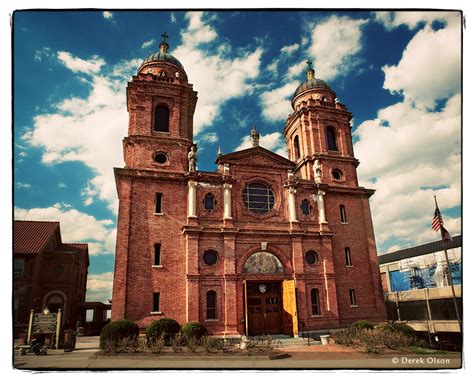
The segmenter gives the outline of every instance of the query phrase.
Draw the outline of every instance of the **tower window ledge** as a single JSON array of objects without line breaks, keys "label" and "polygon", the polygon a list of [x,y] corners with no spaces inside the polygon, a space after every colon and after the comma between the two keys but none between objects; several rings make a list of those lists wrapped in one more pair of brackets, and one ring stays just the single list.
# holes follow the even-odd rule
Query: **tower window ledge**
[{"label": "tower window ledge", "polygon": [[154,213],[155,216],[162,216],[165,214],[163,213]]},{"label": "tower window ledge", "polygon": [[160,315],[165,314],[161,311],[154,311],[150,312],[150,315]]},{"label": "tower window ledge", "polygon": [[346,268],[353,268],[353,265],[346,265]]},{"label": "tower window ledge", "polygon": [[341,222],[341,224],[346,225],[350,224],[347,222]]},{"label": "tower window ledge", "polygon": [[163,265],[152,265],[153,268],[163,268]]},{"label": "tower window ledge", "polygon": [[350,305],[351,308],[356,308],[359,306],[357,305]]}]

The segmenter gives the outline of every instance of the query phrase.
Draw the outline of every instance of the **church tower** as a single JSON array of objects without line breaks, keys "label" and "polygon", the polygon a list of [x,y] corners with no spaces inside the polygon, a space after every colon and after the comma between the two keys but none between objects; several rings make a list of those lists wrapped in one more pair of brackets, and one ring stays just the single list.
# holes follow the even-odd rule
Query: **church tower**
[{"label": "church tower", "polygon": [[175,171],[187,171],[188,160],[187,155],[192,144],[193,128],[193,116],[197,100],[197,92],[193,91],[192,85],[188,83],[188,79],[181,62],[168,52],[169,46],[165,39],[169,36],[164,32],[163,40],[159,46],[159,51],[152,54],[145,59],[138,70],[138,74],[127,87],[127,107],[129,114],[129,121],[128,136],[124,140],[124,155],[126,168],[130,168]]},{"label": "church tower", "polygon": [[[127,87],[127,109],[129,114],[128,135],[123,139],[124,167],[114,168],[119,204],[113,295],[112,319],[142,320],[145,326],[154,317],[161,317],[164,303],[174,304],[166,310],[184,316],[186,306],[185,299],[175,302],[177,294],[185,295],[184,283],[176,283],[176,278],[185,276],[184,243],[178,236],[182,234],[181,226],[187,223],[186,205],[188,193],[187,176],[196,166],[190,167],[188,154],[193,154],[193,117],[197,100],[197,93],[189,82],[182,63],[168,52],[167,34],[165,32],[158,51],[148,56],[143,62]],[[184,321],[183,317],[177,317],[180,322]]]},{"label": "church tower", "polygon": [[286,139],[290,159],[297,164],[295,174],[304,179],[315,180],[315,171],[321,170],[320,182],[325,183],[336,182],[340,185],[345,185],[354,187],[358,186],[356,172],[358,161],[354,158],[350,122],[352,115],[343,104],[339,103],[335,93],[325,81],[315,78],[315,72],[312,66],[312,62],[308,60],[307,80],[300,84],[293,95],[292,102],[293,113],[288,117],[283,133]]}]

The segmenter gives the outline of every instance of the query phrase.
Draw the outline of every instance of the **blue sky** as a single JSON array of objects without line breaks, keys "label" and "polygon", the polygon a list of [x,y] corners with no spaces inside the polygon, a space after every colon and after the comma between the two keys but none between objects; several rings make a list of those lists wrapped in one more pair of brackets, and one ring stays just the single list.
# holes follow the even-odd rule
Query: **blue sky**
[{"label": "blue sky", "polygon": [[453,12],[442,12],[230,11],[213,12],[159,11],[80,11],[58,12],[16,12],[13,19],[14,139],[14,213],[16,219],[59,220],[64,241],[89,242],[91,261],[87,300],[106,300],[110,295],[114,256],[117,201],[112,166],[123,166],[121,139],[127,134],[126,85],[145,57],[157,50],[163,31],[169,34],[170,52],[182,62],[199,98],[194,120],[196,141],[199,146],[199,170],[212,171],[219,145],[225,154],[249,146],[248,134],[255,124],[259,130],[263,146],[283,155],[287,152],[281,133],[291,108],[289,99],[299,83],[305,79],[305,60],[313,59],[317,77],[327,81],[353,114],[353,136],[355,155],[361,162],[358,169],[360,184],[378,190],[370,201],[379,253],[387,252],[437,239],[438,235],[429,228],[434,209],[433,195],[437,196],[448,229],[453,235],[460,233],[461,175],[461,56],[460,14]]}]

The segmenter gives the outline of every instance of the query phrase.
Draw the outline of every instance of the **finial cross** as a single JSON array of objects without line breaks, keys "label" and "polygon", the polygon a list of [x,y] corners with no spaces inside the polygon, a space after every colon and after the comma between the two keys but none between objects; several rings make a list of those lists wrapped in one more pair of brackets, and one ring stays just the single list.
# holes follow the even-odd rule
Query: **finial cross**
[{"label": "finial cross", "polygon": [[309,60],[306,60],[306,62],[308,66],[309,69],[313,68],[312,67],[312,63],[313,63],[311,59],[307,59]]},{"label": "finial cross", "polygon": [[163,42],[166,42],[166,39],[169,37],[167,33],[165,32],[161,35],[163,38]]}]

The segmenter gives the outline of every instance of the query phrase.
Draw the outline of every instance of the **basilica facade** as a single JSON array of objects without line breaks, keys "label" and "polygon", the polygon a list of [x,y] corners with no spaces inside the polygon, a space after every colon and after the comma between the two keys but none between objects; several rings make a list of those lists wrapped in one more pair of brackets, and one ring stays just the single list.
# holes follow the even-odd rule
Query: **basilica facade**
[{"label": "basilica facade", "polygon": [[146,58],[127,87],[128,134],[123,141],[125,167],[114,169],[119,201],[119,210],[112,307],[112,320],[130,319],[144,328],[158,318],[171,317],[182,323],[200,320],[212,334],[228,336],[270,334],[298,335],[305,331],[317,331],[344,326],[361,319],[383,322],[386,318],[369,199],[375,191],[359,186],[356,169],[359,163],[353,153],[350,121],[352,116],[345,105],[338,102],[334,90],[324,81],[316,78],[309,61],[306,78],[296,90],[291,101],[293,110],[283,129],[288,149],[288,159],[259,146],[259,135],[255,127],[251,132],[253,147],[228,154],[219,153],[216,160],[217,170],[212,172],[196,171],[196,148],[193,142],[193,118],[197,97],[182,65],[168,50],[169,44],[164,40],[159,51]]}]

